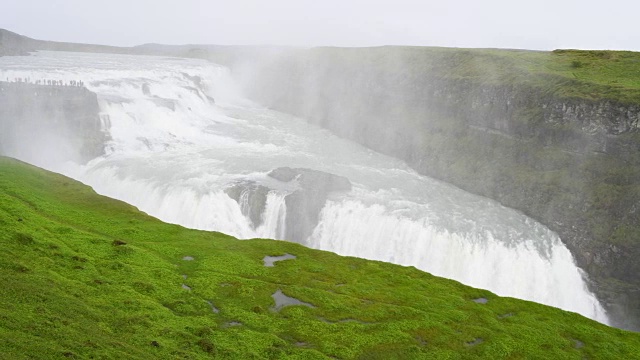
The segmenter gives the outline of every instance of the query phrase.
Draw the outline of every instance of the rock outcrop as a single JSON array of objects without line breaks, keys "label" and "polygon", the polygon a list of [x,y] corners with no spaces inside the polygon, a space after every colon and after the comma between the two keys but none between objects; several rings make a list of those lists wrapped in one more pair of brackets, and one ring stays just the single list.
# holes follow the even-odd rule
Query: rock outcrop
[{"label": "rock outcrop", "polygon": [[[333,192],[345,192],[351,190],[351,183],[347,178],[324,172],[310,169],[282,167],[269,171],[268,176],[280,182],[284,183],[282,187],[287,189],[284,198],[287,210],[285,224],[284,239],[304,244],[318,223],[320,212]],[[263,217],[266,207],[268,193],[276,190],[265,185],[259,184],[254,181],[241,181],[224,190],[228,196],[238,203],[244,216],[250,219],[254,229],[258,228],[264,221]]]},{"label": "rock outcrop", "polygon": [[287,207],[286,228],[285,235],[286,239],[303,243],[310,235],[318,223],[319,215],[327,200],[332,192],[343,192],[351,190],[351,183],[347,178],[340,176],[315,170],[308,169],[283,167],[275,169],[268,174],[271,177],[282,182],[289,182],[296,181],[298,189],[289,194],[285,198],[285,202]]},{"label": "rock outcrop", "polygon": [[5,155],[37,161],[72,161],[83,163],[103,154],[108,133],[103,131],[96,94],[82,87],[38,85],[28,83],[10,82],[0,82],[0,152]]},{"label": "rock outcrop", "polygon": [[262,214],[263,214],[266,206],[267,196],[270,190],[269,188],[251,181],[244,181],[233,185],[225,190],[228,196],[237,202],[240,206],[243,215],[251,220],[252,225],[254,229],[260,226],[263,222]]}]

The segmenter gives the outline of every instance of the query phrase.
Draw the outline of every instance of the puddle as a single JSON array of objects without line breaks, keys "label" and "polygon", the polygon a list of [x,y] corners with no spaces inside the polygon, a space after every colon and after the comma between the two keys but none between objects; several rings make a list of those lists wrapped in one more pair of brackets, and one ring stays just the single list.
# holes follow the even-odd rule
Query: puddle
[{"label": "puddle", "polygon": [[488,301],[488,299],[484,298],[479,298],[472,300],[476,303],[482,304],[486,304]]},{"label": "puddle", "polygon": [[287,306],[303,305],[308,307],[315,308],[315,306],[309,303],[303,302],[295,298],[285,295],[279,288],[272,296],[275,302],[275,306],[271,309],[277,311],[278,311]]},{"label": "puddle", "polygon": [[195,260],[194,257],[190,256],[186,256],[182,258],[182,260],[187,261],[191,261]]},{"label": "puddle", "polygon": [[280,256],[266,256],[263,258],[264,266],[267,267],[274,267],[274,263],[278,261],[282,261],[292,259],[296,259],[296,255],[287,254]]},{"label": "puddle", "polygon": [[191,291],[191,287],[190,287],[185,284],[180,285],[182,286],[182,288],[188,291]]},{"label": "puddle", "polygon": [[218,314],[220,311],[219,309],[215,307],[213,303],[210,301],[206,300],[206,301],[209,305],[213,313],[214,313]]},{"label": "puddle", "polygon": [[483,343],[483,339],[481,338],[477,338],[470,342],[466,342],[466,345],[469,346],[474,346]]}]

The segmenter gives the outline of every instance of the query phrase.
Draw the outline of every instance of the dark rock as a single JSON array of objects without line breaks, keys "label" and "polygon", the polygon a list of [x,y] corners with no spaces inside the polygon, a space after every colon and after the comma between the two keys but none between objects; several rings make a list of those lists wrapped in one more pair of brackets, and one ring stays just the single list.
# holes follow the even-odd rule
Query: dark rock
[{"label": "dark rock", "polygon": [[263,221],[262,216],[266,206],[267,196],[270,190],[269,188],[250,181],[243,182],[240,182],[226,189],[225,193],[239,204],[243,215],[250,219],[254,229],[261,225]]},{"label": "dark rock", "polygon": [[283,167],[271,171],[268,176],[283,182],[290,182],[296,180],[299,189],[285,197],[285,201],[287,208],[286,227],[285,238],[289,240],[304,243],[318,223],[319,215],[327,200],[331,192],[346,191],[350,191],[352,187],[350,181],[344,177],[320,171],[308,169]]},{"label": "dark rock", "polygon": [[306,190],[314,189],[321,192],[342,191],[350,191],[352,186],[349,180],[345,177],[340,176],[316,170],[300,168],[281,167],[273,170],[267,175],[282,182],[289,182],[296,179],[300,185],[300,187]]}]

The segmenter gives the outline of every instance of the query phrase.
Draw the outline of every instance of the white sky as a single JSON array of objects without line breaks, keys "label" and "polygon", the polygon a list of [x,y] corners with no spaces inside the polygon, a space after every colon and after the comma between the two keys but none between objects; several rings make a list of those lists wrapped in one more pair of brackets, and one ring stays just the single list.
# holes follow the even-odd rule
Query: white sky
[{"label": "white sky", "polygon": [[544,49],[567,48],[640,50],[640,0],[542,0],[521,2],[516,0],[452,0],[448,1],[390,0],[209,0],[0,0],[0,27],[37,39],[128,46],[152,42],[170,44],[248,44],[317,46],[322,45],[345,46],[402,45]]}]

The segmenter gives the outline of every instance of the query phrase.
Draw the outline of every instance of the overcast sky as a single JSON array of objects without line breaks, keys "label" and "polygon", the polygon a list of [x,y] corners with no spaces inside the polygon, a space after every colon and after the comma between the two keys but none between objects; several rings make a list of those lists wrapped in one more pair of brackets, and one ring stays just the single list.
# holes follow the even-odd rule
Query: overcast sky
[{"label": "overcast sky", "polygon": [[187,44],[252,44],[316,46],[321,45],[345,46],[400,45],[542,49],[568,48],[640,50],[640,0],[554,0],[521,1],[513,0],[451,0],[447,1],[389,0],[209,0],[0,0],[0,27],[37,39],[128,46],[146,43]]}]

